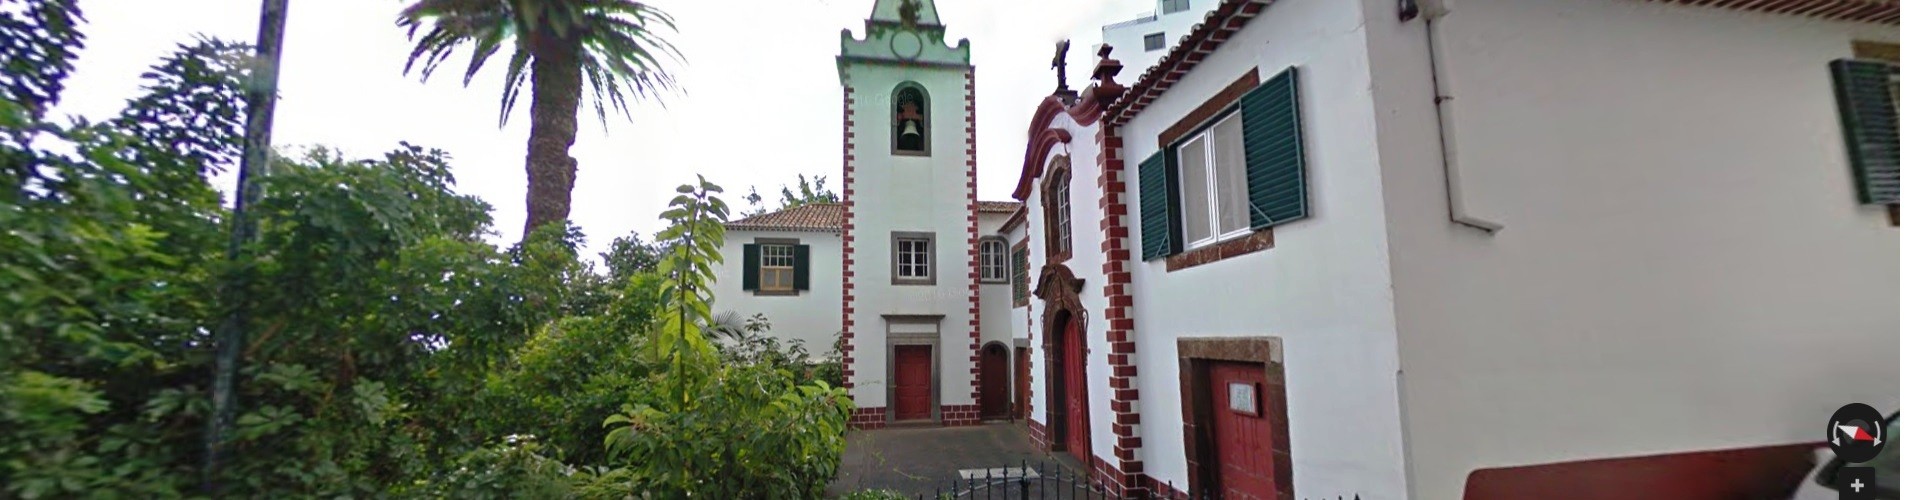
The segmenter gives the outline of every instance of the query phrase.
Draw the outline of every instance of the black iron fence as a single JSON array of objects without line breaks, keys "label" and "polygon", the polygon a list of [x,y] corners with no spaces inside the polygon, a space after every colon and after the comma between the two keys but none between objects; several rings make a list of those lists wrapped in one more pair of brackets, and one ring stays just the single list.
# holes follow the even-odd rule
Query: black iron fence
[{"label": "black iron fence", "polygon": [[[1108,488],[1096,479],[1061,464],[1046,462],[1031,464],[1023,461],[1020,465],[961,471],[961,478],[952,480],[948,486],[929,493],[921,493],[916,498],[920,500],[963,499],[997,499],[1020,500],[1061,499],[1111,499],[1142,498],[1149,500],[1216,500],[1227,498],[1215,492],[1205,491],[1166,494],[1150,491],[1130,497],[1122,492]],[[1351,500],[1362,500],[1356,493]],[[1348,500],[1344,495],[1337,500]]]}]

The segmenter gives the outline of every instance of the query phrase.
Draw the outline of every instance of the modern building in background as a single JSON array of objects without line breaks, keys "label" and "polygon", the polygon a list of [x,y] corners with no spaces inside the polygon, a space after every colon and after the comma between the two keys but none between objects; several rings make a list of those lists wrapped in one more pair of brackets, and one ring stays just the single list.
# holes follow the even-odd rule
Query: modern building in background
[{"label": "modern building in background", "polygon": [[1152,65],[1168,53],[1168,48],[1175,44],[1219,4],[1220,0],[1149,0],[1153,5],[1153,10],[1135,19],[1102,26],[1103,43],[1114,48],[1109,57],[1122,63],[1122,72],[1115,78],[1121,82],[1130,82],[1137,78],[1142,70]]}]

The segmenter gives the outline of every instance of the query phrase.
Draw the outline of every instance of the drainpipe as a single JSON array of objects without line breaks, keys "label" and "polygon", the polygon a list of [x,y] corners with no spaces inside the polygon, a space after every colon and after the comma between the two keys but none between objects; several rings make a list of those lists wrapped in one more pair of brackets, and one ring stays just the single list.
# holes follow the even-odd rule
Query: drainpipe
[{"label": "drainpipe", "polygon": [[1467,207],[1456,149],[1457,137],[1453,114],[1453,99],[1452,84],[1445,62],[1443,46],[1440,42],[1440,20],[1449,13],[1444,0],[1418,0],[1418,6],[1426,24],[1427,41],[1438,124],[1449,215],[1452,222],[1483,231],[1491,235],[1502,229],[1504,225],[1472,213]]}]

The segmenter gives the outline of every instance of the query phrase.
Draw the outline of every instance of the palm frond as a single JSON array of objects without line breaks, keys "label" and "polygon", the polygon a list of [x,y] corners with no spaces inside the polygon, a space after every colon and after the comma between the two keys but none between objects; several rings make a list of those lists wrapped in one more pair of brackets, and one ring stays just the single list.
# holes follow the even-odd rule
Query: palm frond
[{"label": "palm frond", "polygon": [[656,7],[634,0],[415,0],[401,11],[395,25],[404,28],[414,45],[405,65],[404,73],[419,72],[424,82],[459,49],[471,44],[471,54],[465,66],[462,83],[467,86],[482,67],[508,45],[513,46],[501,95],[501,125],[506,121],[524,88],[529,84],[534,53],[527,44],[538,35],[572,44],[594,112],[605,127],[608,107],[630,119],[629,100],[656,99],[660,94],[679,90],[667,63],[684,63],[684,56],[662,35],[678,31],[673,17]]}]

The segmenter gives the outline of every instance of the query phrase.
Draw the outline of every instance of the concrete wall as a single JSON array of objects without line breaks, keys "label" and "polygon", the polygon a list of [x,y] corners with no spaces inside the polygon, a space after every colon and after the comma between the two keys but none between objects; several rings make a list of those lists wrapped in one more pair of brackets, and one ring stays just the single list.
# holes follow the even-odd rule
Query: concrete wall
[{"label": "concrete wall", "polygon": [[1393,21],[1390,2],[1370,2],[1368,29],[1376,95],[1405,393],[1411,489],[1418,498],[1458,498],[1470,471],[1489,467],[1818,441],[1817,427],[1840,405],[1858,400],[1890,412],[1897,408],[1897,231],[1881,209],[1856,205],[1826,62],[1850,56],[1853,39],[1897,40],[1892,28],[1625,0],[1464,0],[1440,21],[1441,45],[1456,95],[1460,177],[1474,214],[1506,224],[1495,236],[1449,223],[1423,24]]},{"label": "concrete wall", "polygon": [[[1147,0],[1153,16],[1110,24],[1102,27],[1102,42],[1114,47],[1111,57],[1123,63],[1123,70],[1116,76],[1116,81],[1129,85],[1136,81],[1145,69],[1155,64],[1209,12],[1218,6],[1220,0],[1191,0],[1189,10],[1173,13],[1160,12],[1160,0]],[[1151,51],[1145,50],[1144,37],[1152,33],[1166,33],[1166,47]]]},{"label": "concrete wall", "polygon": [[[968,243],[970,182],[967,160],[967,69],[855,63],[843,67],[843,81],[853,89],[853,175],[850,216],[854,246],[854,395],[858,407],[882,407],[886,399],[886,333],[883,315],[943,315],[938,360],[940,370],[937,406],[972,404],[971,345],[969,326],[970,247]],[[927,90],[929,102],[926,112],[931,156],[892,155],[890,139],[891,96],[900,82],[915,81]],[[935,232],[934,274],[936,285],[892,285],[891,233],[895,231]]]},{"label": "concrete wall", "polygon": [[[724,261],[715,267],[714,304],[713,311],[716,316],[727,311],[737,312],[744,318],[763,313],[771,323],[773,337],[803,340],[809,354],[819,361],[837,361],[840,356],[832,347],[841,329],[839,316],[835,314],[842,299],[841,288],[841,239],[839,233],[814,231],[727,230],[722,254]],[[752,243],[756,238],[799,239],[799,244],[808,246],[810,254],[810,289],[793,295],[756,296],[753,291],[743,289],[743,245]]]},{"label": "concrete wall", "polygon": [[[1311,217],[1273,228],[1274,248],[1169,273],[1163,259],[1133,262],[1145,473],[1183,490],[1189,489],[1182,428],[1177,338],[1277,336],[1283,344],[1294,485],[1297,498],[1363,497],[1370,499],[1403,498],[1406,490],[1395,374],[1398,367],[1388,255],[1369,72],[1361,4],[1392,4],[1351,0],[1279,0],[1123,128],[1129,189],[1139,186],[1137,166],[1154,152],[1158,134],[1255,66],[1266,80],[1290,66],[1298,66]],[[1127,200],[1131,207],[1139,207],[1137,190]],[[1141,248],[1137,229],[1130,246]],[[1129,222],[1138,229],[1137,213]]]}]

